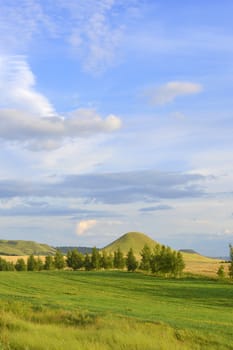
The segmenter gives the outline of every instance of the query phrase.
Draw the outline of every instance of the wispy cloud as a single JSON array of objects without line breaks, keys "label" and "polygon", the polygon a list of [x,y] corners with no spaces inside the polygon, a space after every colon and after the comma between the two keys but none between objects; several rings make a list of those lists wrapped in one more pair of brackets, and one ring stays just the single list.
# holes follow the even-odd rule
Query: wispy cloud
[{"label": "wispy cloud", "polygon": [[197,174],[170,173],[151,171],[133,171],[135,172],[122,173],[75,175],[67,176],[55,183],[31,183],[20,181],[0,181],[0,198],[9,198],[17,196],[54,197],[81,198],[90,202],[94,203],[119,204],[141,202],[149,203],[157,201],[161,199],[166,199],[191,198],[202,197],[205,193],[203,186],[201,186],[207,177]]},{"label": "wispy cloud", "polygon": [[139,211],[144,213],[148,213],[158,211],[169,210],[173,209],[173,207],[169,205],[161,204],[161,205],[146,207],[140,208]]},{"label": "wispy cloud", "polygon": [[[53,0],[47,0],[45,3],[38,0],[29,0],[19,2],[15,0],[8,2],[0,0],[0,33],[2,40],[2,44],[0,44],[0,52],[4,53],[21,52],[27,53],[36,38],[43,38],[42,42],[56,38],[59,38],[68,51],[71,49],[73,53],[80,61],[85,70],[95,74],[106,69],[114,64],[120,52],[119,48],[125,29],[126,23],[123,18],[122,13],[119,9],[127,11],[128,16],[132,16],[130,9],[134,7],[135,0],[128,1],[127,4],[118,0],[101,0],[97,2],[94,0],[88,0],[84,2],[72,0],[69,1],[59,0],[55,4]],[[20,36],[21,40],[17,40]]]},{"label": "wispy cloud", "polygon": [[15,52],[19,53],[26,52],[34,37],[41,35],[44,31],[52,35],[55,31],[55,24],[39,0],[25,0],[21,1],[13,0],[10,1],[0,0],[0,34],[1,36],[0,53],[10,53]]},{"label": "wispy cloud", "polygon": [[[89,14],[87,18],[80,19],[80,14],[78,14],[78,20],[71,33],[69,38],[69,42],[77,55],[81,60],[84,66],[85,70],[95,73],[106,69],[106,67],[110,66],[115,62],[115,58],[117,53],[117,49],[122,38],[123,30],[123,26],[119,25],[119,24],[114,27],[109,19],[113,10],[115,1],[100,1],[97,8],[93,6],[90,9],[89,4],[86,9]],[[65,6],[69,9],[70,5],[67,1]]]},{"label": "wispy cloud", "polygon": [[151,87],[144,90],[144,95],[148,98],[150,103],[153,105],[163,105],[172,102],[177,98],[183,96],[191,95],[199,93],[203,90],[203,88],[200,84],[189,82],[173,81],[175,82],[169,82],[165,84],[158,87]]}]

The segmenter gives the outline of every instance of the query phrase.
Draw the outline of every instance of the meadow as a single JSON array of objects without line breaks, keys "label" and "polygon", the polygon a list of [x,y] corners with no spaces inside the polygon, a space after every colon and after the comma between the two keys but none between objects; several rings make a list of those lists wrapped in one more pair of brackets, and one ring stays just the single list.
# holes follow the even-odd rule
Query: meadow
[{"label": "meadow", "polygon": [[40,272],[0,272],[0,279],[0,350],[28,350],[91,349],[95,350],[122,349],[146,349],[233,349],[232,340],[233,318],[233,284],[228,281],[219,281],[205,277],[201,278],[165,279],[139,273],[131,273],[120,271],[44,271]]}]

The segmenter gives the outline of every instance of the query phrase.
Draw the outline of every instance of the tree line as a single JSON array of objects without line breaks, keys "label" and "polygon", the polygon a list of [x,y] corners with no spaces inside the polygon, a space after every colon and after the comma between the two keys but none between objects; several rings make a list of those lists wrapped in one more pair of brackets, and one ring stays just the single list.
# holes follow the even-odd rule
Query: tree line
[{"label": "tree line", "polygon": [[49,255],[45,257],[44,261],[39,257],[32,255],[29,256],[26,261],[22,258],[17,259],[15,264],[0,258],[0,271],[14,271],[31,271],[52,270],[56,269],[61,270],[65,268],[69,268],[75,270],[80,270],[80,269],[88,271],[92,270],[109,269],[117,269],[121,270],[126,269],[129,271],[134,271],[137,269],[149,272],[158,275],[164,275],[179,276],[182,272],[184,268],[184,261],[181,253],[173,250],[169,247],[157,244],[152,251],[148,245],[145,245],[140,253],[140,260],[138,261],[131,247],[125,257],[123,253],[119,247],[113,254],[108,253],[104,250],[100,252],[95,246],[92,250],[91,254],[83,254],[76,249],[68,251],[66,255],[63,255],[61,251],[57,250],[54,256]]},{"label": "tree line", "polygon": [[[74,270],[80,270],[80,269],[88,271],[92,270],[109,269],[117,269],[121,270],[126,269],[129,271],[141,270],[146,272],[150,272],[159,276],[180,276],[182,273],[185,266],[181,252],[173,250],[167,246],[158,244],[152,249],[147,245],[144,246],[140,253],[140,258],[139,262],[135,256],[132,247],[125,256],[119,247],[113,254],[109,254],[105,251],[99,251],[96,247],[92,248],[91,254],[83,254],[76,249],[68,251],[65,256],[61,251],[57,250],[54,256],[49,255],[45,257],[44,261],[39,257],[31,255],[26,260],[22,258],[18,258],[16,263],[10,262],[0,257],[0,271],[30,271],[53,270],[61,270],[67,268]],[[233,246],[229,245],[230,258],[228,275],[233,280]],[[220,265],[216,275],[220,278],[225,278],[224,266]]]}]

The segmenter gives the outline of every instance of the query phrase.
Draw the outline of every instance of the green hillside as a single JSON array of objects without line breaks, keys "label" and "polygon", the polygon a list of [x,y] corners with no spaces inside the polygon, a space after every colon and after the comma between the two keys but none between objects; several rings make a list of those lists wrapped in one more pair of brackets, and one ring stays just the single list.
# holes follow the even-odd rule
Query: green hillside
[{"label": "green hillside", "polygon": [[132,248],[135,254],[138,255],[146,243],[151,249],[158,243],[146,235],[142,233],[136,232],[130,232],[125,234],[119,238],[103,248],[103,250],[104,250],[109,253],[114,253],[112,252],[116,251],[119,247],[123,253],[126,255],[130,248]]},{"label": "green hillside", "polygon": [[20,256],[33,254],[36,255],[50,255],[54,254],[56,250],[53,248],[45,244],[41,244],[33,241],[15,240],[0,240],[0,255],[11,255]]}]

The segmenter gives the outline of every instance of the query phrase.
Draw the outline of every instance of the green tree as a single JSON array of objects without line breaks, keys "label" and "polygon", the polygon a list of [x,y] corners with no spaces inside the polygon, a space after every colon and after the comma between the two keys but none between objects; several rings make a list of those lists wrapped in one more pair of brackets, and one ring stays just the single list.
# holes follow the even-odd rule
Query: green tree
[{"label": "green tree", "polygon": [[222,265],[220,265],[217,271],[217,275],[219,279],[223,279],[225,276],[224,266]]},{"label": "green tree", "polygon": [[95,246],[92,250],[91,259],[91,263],[92,269],[96,269],[96,270],[100,269],[101,259],[101,258],[100,254],[97,248]]},{"label": "green tree", "polygon": [[56,269],[60,269],[59,270],[64,268],[65,266],[65,260],[63,254],[62,255],[61,251],[57,250],[54,257],[54,265]]},{"label": "green tree", "polygon": [[28,257],[27,262],[27,270],[29,271],[33,271],[37,270],[37,263],[35,258],[33,254],[32,254]]},{"label": "green tree", "polygon": [[107,261],[108,269],[112,269],[113,267],[113,255],[111,253],[107,256],[107,259],[108,263]]},{"label": "green tree", "polygon": [[49,255],[45,257],[44,268],[46,270],[53,270],[54,268],[54,261],[53,256]]},{"label": "green tree", "polygon": [[14,271],[15,269],[14,264],[11,262],[9,262],[4,259],[0,257],[0,271]]},{"label": "green tree", "polygon": [[150,264],[152,273],[158,274],[160,270],[160,260],[161,250],[161,246],[158,244],[156,244],[153,250],[153,254],[152,252],[151,257]]},{"label": "green tree", "polygon": [[66,259],[67,265],[67,266],[75,270],[82,268],[83,266],[84,257],[82,253],[78,252],[78,250],[76,249],[70,251],[69,252],[68,250]]},{"label": "green tree", "polygon": [[106,269],[110,268],[109,267],[108,255],[106,251],[104,250],[103,250],[101,255],[100,264],[101,268]]},{"label": "green tree", "polygon": [[149,271],[151,268],[151,257],[152,255],[150,247],[146,244],[145,244],[141,252],[140,251],[141,258],[140,269],[145,271]]},{"label": "green tree", "polygon": [[229,246],[230,259],[229,272],[229,277],[233,279],[233,248],[231,244]]},{"label": "green tree", "polygon": [[39,257],[37,257],[36,262],[36,269],[39,271],[43,270],[44,266],[42,259]]},{"label": "green tree", "polygon": [[92,268],[91,260],[90,257],[88,253],[86,253],[84,257],[84,261],[83,265],[86,271],[90,271]]},{"label": "green tree", "polygon": [[125,266],[125,260],[122,252],[120,248],[118,247],[117,251],[114,252],[114,256],[113,261],[114,268],[121,269],[123,269]]},{"label": "green tree", "polygon": [[175,277],[180,276],[181,276],[183,271],[185,267],[185,264],[183,259],[183,255],[178,251],[173,253],[175,258],[174,261],[173,269],[172,272]]},{"label": "green tree", "polygon": [[127,270],[130,271],[135,271],[138,265],[138,264],[133,252],[133,251],[132,247],[127,254],[126,258],[126,262]]},{"label": "green tree", "polygon": [[26,271],[27,269],[27,265],[24,259],[22,258],[18,258],[15,264],[15,269],[18,271]]}]

